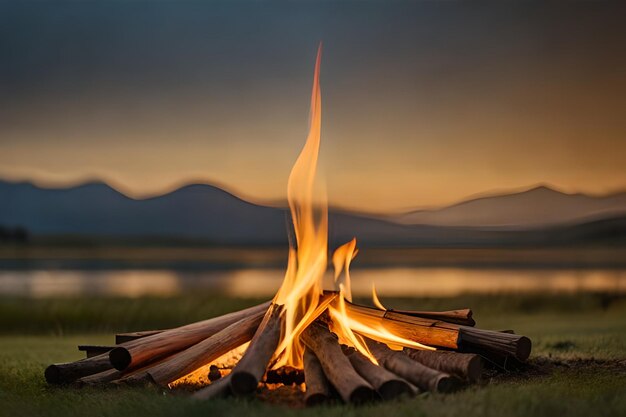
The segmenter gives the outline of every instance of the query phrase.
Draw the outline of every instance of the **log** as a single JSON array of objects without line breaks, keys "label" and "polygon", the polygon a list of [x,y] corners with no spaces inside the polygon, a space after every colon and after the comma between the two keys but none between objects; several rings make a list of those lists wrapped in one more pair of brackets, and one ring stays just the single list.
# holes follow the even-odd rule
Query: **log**
[{"label": "log", "polygon": [[324,373],[321,365],[318,359],[313,352],[308,348],[306,348],[303,356],[306,389],[305,396],[305,404],[308,406],[313,406],[322,404],[328,402],[331,396],[329,383]]},{"label": "log", "polygon": [[123,333],[119,333],[115,335],[115,344],[120,344],[139,339],[144,337],[151,336],[155,334],[161,333],[165,330],[151,330],[149,331],[143,331]]},{"label": "log", "polygon": [[110,346],[90,345],[78,345],[78,350],[80,351],[84,351],[86,355],[87,358],[100,355],[101,354],[106,353],[113,349],[116,346]]},{"label": "log", "polygon": [[404,353],[412,359],[428,367],[457,377],[470,382],[475,382],[479,381],[483,370],[483,363],[481,357],[475,354],[448,352],[450,351],[441,351],[419,350],[408,348],[404,348]]},{"label": "log", "polygon": [[365,322],[373,322],[381,325],[389,331],[400,336],[413,341],[431,346],[458,349],[459,333],[459,326],[455,324],[449,323],[443,321],[411,316],[395,312],[376,309],[353,304],[346,301],[346,308],[350,316],[360,319]]},{"label": "log", "polygon": [[372,386],[361,376],[355,370],[349,360],[343,353],[341,348],[336,338],[327,328],[318,322],[314,322],[305,329],[301,336],[302,342],[310,349],[311,349],[321,364],[324,374],[340,395],[344,402],[358,404],[371,401],[378,397]]},{"label": "log", "polygon": [[232,373],[219,379],[207,386],[195,392],[192,396],[193,399],[198,400],[207,400],[215,398],[219,398],[227,396],[231,394],[230,383],[231,383]]},{"label": "log", "polygon": [[366,320],[374,320],[396,335],[430,346],[459,350],[470,353],[474,350],[484,349],[495,353],[509,355],[520,361],[528,360],[532,346],[530,339],[524,336],[496,331],[480,329],[468,326],[463,326],[443,321],[410,316],[392,311],[385,311],[353,304],[346,301],[346,307],[350,315]]},{"label": "log", "polygon": [[168,359],[148,368],[143,372],[126,377],[120,381],[132,385],[136,384],[155,383],[162,387],[166,387],[172,382],[213,361],[228,352],[251,340],[265,313],[261,311],[234,323],[222,330]]},{"label": "log", "polygon": [[272,304],[265,315],[262,322],[258,327],[247,349],[242,357],[234,368],[231,374],[230,383],[231,391],[236,395],[244,395],[249,394],[255,391],[259,382],[262,378],[271,359],[274,354],[279,342],[282,328],[282,317],[283,305]]},{"label": "log", "polygon": [[112,366],[109,360],[109,353],[103,353],[103,354],[73,362],[56,364],[53,364],[47,367],[44,373],[46,381],[50,384],[65,384],[73,382],[80,378],[105,371],[111,369]]},{"label": "log", "polygon": [[486,330],[463,326],[460,330],[460,344],[464,352],[474,352],[479,353],[483,349],[494,353],[507,355],[511,356],[520,361],[526,361],[530,355],[532,347],[532,342],[528,337],[514,334],[496,331]]},{"label": "log", "polygon": [[405,395],[413,395],[413,390],[406,381],[383,367],[374,364],[369,359],[359,352],[353,349],[349,349],[346,353],[355,370],[365,379],[366,379],[384,400],[390,400]]},{"label": "log", "polygon": [[367,345],[371,352],[380,364],[393,373],[409,381],[423,391],[427,391],[444,393],[454,391],[459,385],[457,380],[448,374],[427,367],[411,359],[400,351],[394,351],[390,349],[384,344],[365,338]]},{"label": "log", "polygon": [[446,311],[420,311],[406,310],[388,309],[388,311],[405,315],[443,321],[451,323],[468,326],[475,326],[476,322],[472,317],[473,313],[471,309],[462,309]]},{"label": "log", "polygon": [[265,310],[270,306],[269,302],[247,309],[165,331],[123,343],[109,352],[109,358],[112,365],[119,370],[133,369],[138,368],[154,360],[188,348],[240,320]]}]

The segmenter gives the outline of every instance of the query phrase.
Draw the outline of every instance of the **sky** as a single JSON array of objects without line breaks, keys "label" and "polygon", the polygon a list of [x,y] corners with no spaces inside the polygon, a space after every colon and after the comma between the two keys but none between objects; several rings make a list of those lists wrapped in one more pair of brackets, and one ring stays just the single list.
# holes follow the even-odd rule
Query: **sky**
[{"label": "sky", "polygon": [[46,186],[66,185],[100,178],[134,198],[156,195],[190,182],[210,182],[256,202],[284,200],[289,172],[305,141],[316,47],[323,40],[324,48],[321,70],[322,112],[321,164],[331,204],[364,211],[381,212],[447,205],[473,195],[549,184],[563,191],[602,194],[626,189],[626,30],[623,25],[626,8],[621,2],[585,1],[552,2],[352,1],[300,1],[268,2],[235,0],[186,2],[113,1],[41,2],[18,1],[0,3],[0,179],[33,181]]}]

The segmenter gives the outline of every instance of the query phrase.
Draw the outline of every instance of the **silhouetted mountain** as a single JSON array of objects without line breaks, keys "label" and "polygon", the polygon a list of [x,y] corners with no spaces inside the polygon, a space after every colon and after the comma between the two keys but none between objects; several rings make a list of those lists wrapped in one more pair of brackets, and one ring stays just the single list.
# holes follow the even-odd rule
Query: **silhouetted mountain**
[{"label": "silhouetted mountain", "polygon": [[[140,200],[131,199],[104,183],[94,182],[74,187],[53,189],[40,188],[30,183],[13,183],[0,181],[0,225],[8,228],[23,227],[33,236],[83,236],[109,238],[149,238],[161,241],[170,238],[193,239],[208,243],[236,245],[283,244],[287,242],[287,227],[290,223],[286,210],[252,204],[216,187],[208,185],[189,185],[162,196]],[[581,225],[553,226],[547,229],[513,232],[503,228],[487,229],[398,224],[381,218],[368,217],[345,212],[331,212],[329,222],[331,246],[335,246],[357,236],[360,246],[481,246],[498,245],[572,243],[580,241],[623,241],[626,234],[626,217]],[[490,197],[491,201],[500,199],[511,205],[510,200],[519,201],[520,195]],[[546,189],[529,191],[525,195],[553,194],[558,192]],[[561,195],[565,198],[573,198],[574,205],[580,198],[576,196]]]},{"label": "silhouetted mountain", "polygon": [[562,224],[570,224],[604,218],[626,215],[626,192],[599,197],[582,194],[567,194],[545,186],[539,186],[523,192],[501,195],[497,195],[477,198],[439,209],[414,211],[392,218],[402,224],[424,224],[438,226],[530,228],[544,227]]}]

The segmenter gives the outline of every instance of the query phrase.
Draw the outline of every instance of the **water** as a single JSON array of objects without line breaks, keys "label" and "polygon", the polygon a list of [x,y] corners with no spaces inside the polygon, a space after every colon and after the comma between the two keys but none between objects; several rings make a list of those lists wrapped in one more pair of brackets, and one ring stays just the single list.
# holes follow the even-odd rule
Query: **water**
[{"label": "water", "polygon": [[[246,268],[232,270],[195,272],[164,269],[84,270],[32,270],[0,271],[0,296],[17,296],[37,298],[56,297],[109,296],[129,297],[156,296],[166,297],[198,292],[209,292],[239,297],[268,297],[274,294],[280,285],[284,273],[283,269],[262,269]],[[602,291],[616,293],[626,293],[626,269],[570,269],[484,268],[416,267],[400,268],[377,268],[357,269],[352,272],[352,291],[355,296],[368,296],[374,283],[379,294],[385,296],[452,296],[462,293],[511,293],[536,292],[567,293],[589,291]]]}]

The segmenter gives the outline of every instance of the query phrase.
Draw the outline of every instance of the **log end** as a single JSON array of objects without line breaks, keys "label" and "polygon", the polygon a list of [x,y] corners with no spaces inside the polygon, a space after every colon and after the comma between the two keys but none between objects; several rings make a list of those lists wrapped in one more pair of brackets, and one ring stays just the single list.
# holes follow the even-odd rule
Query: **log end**
[{"label": "log end", "polygon": [[532,348],[532,342],[527,336],[523,336],[518,339],[516,354],[516,358],[521,361],[525,361],[529,358]]},{"label": "log end", "polygon": [[110,361],[114,368],[121,371],[126,369],[130,365],[132,358],[130,352],[126,348],[122,347],[116,347],[109,352],[109,357]]},{"label": "log end", "polygon": [[44,376],[48,384],[61,384],[61,373],[58,366],[54,364],[52,364],[47,367],[44,372]]},{"label": "log end", "polygon": [[250,373],[246,372],[238,372],[236,371],[232,373],[230,381],[230,387],[233,394],[238,395],[248,395],[256,391],[258,384],[257,378]]},{"label": "log end", "polygon": [[399,380],[390,380],[384,383],[378,388],[378,392],[383,400],[390,400],[404,395],[409,396],[413,395],[413,391],[408,383],[402,380],[398,379]]},{"label": "log end", "polygon": [[483,359],[478,355],[474,355],[469,361],[467,368],[467,378],[470,382],[474,382],[479,381],[482,375],[483,369]]},{"label": "log end", "polygon": [[456,378],[448,375],[444,375],[436,380],[431,388],[431,391],[441,393],[450,393],[458,390],[461,386],[461,382]]},{"label": "log end", "polygon": [[370,387],[365,385],[361,385],[356,388],[352,392],[349,397],[349,402],[352,404],[362,404],[366,403],[371,402],[379,398],[378,394]]},{"label": "log end", "polygon": [[315,393],[305,397],[305,405],[308,407],[316,406],[324,404],[328,402],[330,398],[326,395],[322,393]]}]

